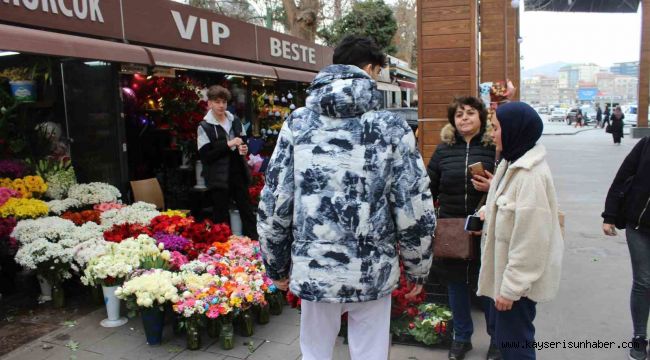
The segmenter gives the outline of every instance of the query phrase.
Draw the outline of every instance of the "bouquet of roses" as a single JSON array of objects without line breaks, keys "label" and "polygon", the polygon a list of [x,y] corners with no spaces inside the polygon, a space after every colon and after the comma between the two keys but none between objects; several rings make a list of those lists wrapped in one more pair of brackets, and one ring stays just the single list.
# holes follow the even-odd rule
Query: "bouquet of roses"
[{"label": "bouquet of roses", "polygon": [[203,222],[197,223],[196,222],[187,228],[181,235],[186,238],[192,240],[191,245],[187,250],[188,259],[193,259],[197,258],[199,254],[206,252],[210,248],[213,243],[225,243],[232,234],[229,226],[225,224],[215,224],[208,220],[204,220]]},{"label": "bouquet of roses", "polygon": [[126,300],[130,316],[134,315],[135,310],[139,308],[150,308],[156,306],[162,306],[169,302],[176,303],[180,300],[176,286],[180,283],[181,279],[179,275],[165,270],[155,269],[138,274],[129,279],[121,286],[116,289],[115,294],[119,299]]},{"label": "bouquet of roses", "polygon": [[96,182],[85,184],[76,184],[71,186],[68,191],[68,197],[79,201],[83,205],[93,205],[108,202],[117,202],[121,195],[120,191],[115,187],[106,183]]},{"label": "bouquet of roses", "polygon": [[143,202],[136,202],[135,204],[118,209],[110,210],[106,211],[101,214],[101,223],[107,226],[119,225],[128,223],[129,224],[137,224],[147,226],[150,224],[151,220],[160,214],[156,209],[154,204]]},{"label": "bouquet of roses", "polygon": [[392,292],[392,298],[391,317],[395,318],[400,316],[407,312],[412,317],[417,311],[416,309],[417,305],[423,302],[426,296],[423,291],[414,298],[410,300],[406,299],[405,295],[411,292],[413,286],[409,286],[404,270],[403,265],[400,261],[400,278],[398,288]]},{"label": "bouquet of roses", "polygon": [[85,210],[80,212],[74,212],[68,211],[64,213],[59,217],[73,221],[76,225],[80,226],[88,222],[93,222],[100,225],[100,215],[99,211],[93,210]]},{"label": "bouquet of roses", "polygon": [[56,215],[60,215],[69,209],[80,208],[82,205],[78,200],[70,198],[60,200],[52,200],[47,203],[50,213]]},{"label": "bouquet of roses", "polygon": [[432,345],[440,342],[449,335],[447,332],[447,324],[452,318],[451,312],[446,306],[430,303],[422,304],[417,307],[418,313],[412,319],[408,326],[408,332],[414,339],[427,345]]},{"label": "bouquet of roses", "polygon": [[143,234],[151,236],[152,234],[151,230],[147,227],[139,224],[133,224],[123,223],[125,224],[114,225],[109,229],[103,232],[103,236],[106,241],[119,243],[125,239],[129,238],[136,237]]},{"label": "bouquet of roses", "polygon": [[260,173],[256,173],[252,175],[252,183],[248,190],[251,203],[253,206],[257,206],[259,203],[260,196],[265,184],[264,178],[264,174]]},{"label": "bouquet of roses", "polygon": [[193,217],[188,217],[177,215],[170,215],[163,213],[153,218],[149,224],[152,230],[157,233],[162,232],[169,234],[173,234],[178,235],[184,234],[188,228],[195,224],[195,221]]},{"label": "bouquet of roses", "polygon": [[7,217],[13,217],[17,219],[33,219],[48,215],[49,209],[46,203],[40,200],[35,199],[23,198],[18,199],[13,197],[8,199],[6,203],[0,206],[0,217],[6,218]]}]

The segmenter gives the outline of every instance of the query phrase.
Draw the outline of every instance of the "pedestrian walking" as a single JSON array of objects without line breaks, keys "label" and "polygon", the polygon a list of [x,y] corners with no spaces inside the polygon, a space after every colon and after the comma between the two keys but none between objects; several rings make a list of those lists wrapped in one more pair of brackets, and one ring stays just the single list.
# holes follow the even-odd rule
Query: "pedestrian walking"
[{"label": "pedestrian walking", "polygon": [[596,112],[596,128],[600,127],[602,122],[602,117],[603,113],[601,108],[599,104],[596,104],[597,107]]},{"label": "pedestrian walking", "polygon": [[607,128],[610,128],[608,132],[612,134],[614,144],[621,145],[621,140],[624,136],[623,132],[624,124],[623,122],[624,116],[620,106],[616,106],[610,118],[612,124]]},{"label": "pedestrian walking", "polygon": [[322,69],[311,84],[305,107],[295,110],[284,123],[268,166],[266,184],[262,192],[258,216],[260,243],[267,272],[278,288],[289,289],[301,299],[300,343],[303,360],[331,359],[342,313],[348,312],[348,336],[351,359],[356,360],[384,360],[388,359],[391,295],[400,277],[400,257],[412,288],[406,298],[411,298],[421,292],[431,264],[431,240],[435,227],[435,217],[428,176],[411,130],[405,120],[386,111],[377,111],[382,97],[374,80],[386,63],[386,56],[370,38],[349,35],[335,48],[332,65]]},{"label": "pedestrian walking", "polygon": [[645,137],[638,142],[622,163],[610,187],[605,204],[603,228],[603,232],[611,237],[616,235],[615,227],[625,229],[632,267],[633,280],[630,297],[630,305],[633,327],[632,347],[629,351],[629,358],[633,360],[647,359],[647,324],[650,311],[650,180],[650,137]]},{"label": "pedestrian walking", "polygon": [[602,127],[605,128],[607,127],[605,126],[611,125],[610,120],[610,113],[611,115],[609,104],[607,104],[606,103],[605,108],[603,115],[603,120]]},{"label": "pedestrian walking", "polygon": [[512,102],[499,107],[491,118],[493,139],[502,157],[491,184],[484,213],[485,221],[483,229],[481,264],[477,294],[489,297],[495,301],[496,315],[495,333],[504,360],[518,360],[535,359],[535,349],[527,345],[535,341],[535,329],[533,324],[536,314],[536,303],[553,299],[558,292],[563,250],[563,241],[558,216],[558,208],[552,176],[546,160],[546,151],[543,145],[537,143],[542,134],[543,126],[542,120],[533,108],[523,102]]},{"label": "pedestrian walking", "polygon": [[[448,107],[447,118],[449,122],[441,131],[441,142],[437,147],[427,167],[431,183],[430,187],[433,198],[439,202],[438,218],[464,218],[473,214],[489,188],[489,180],[494,172],[495,150],[488,124],[488,110],[480,99],[468,96],[456,98]],[[472,347],[471,340],[474,330],[471,314],[471,294],[475,292],[480,262],[479,257],[471,260],[449,259],[434,259],[431,270],[439,279],[447,284],[450,306],[453,316],[453,341],[448,356],[449,360],[461,360]],[[492,339],[487,358],[489,360],[501,358],[493,333],[494,329],[494,317],[490,315],[491,303],[486,299],[485,314],[488,333]],[[480,163],[485,171],[485,177],[477,175],[475,181],[468,168],[468,164]],[[479,254],[480,238],[475,239],[476,253]]]},{"label": "pedestrian walking", "polygon": [[574,126],[575,128],[579,127],[582,128],[583,126],[583,114],[581,109],[577,107],[576,112],[576,122]]}]

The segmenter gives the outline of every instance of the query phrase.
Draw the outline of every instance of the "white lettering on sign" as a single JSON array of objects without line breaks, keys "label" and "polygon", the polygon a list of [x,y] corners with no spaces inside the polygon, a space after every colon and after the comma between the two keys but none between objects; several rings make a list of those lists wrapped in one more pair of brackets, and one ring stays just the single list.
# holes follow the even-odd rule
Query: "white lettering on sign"
[{"label": "white lettering on sign", "polygon": [[289,60],[306,62],[304,63],[316,64],[316,49],[314,48],[302,45],[285,40],[280,40],[270,36],[270,48],[272,57],[280,57]]},{"label": "white lettering on sign", "polygon": [[174,21],[181,38],[188,40],[192,40],[198,19],[199,23],[200,39],[201,43],[209,43],[210,35],[212,38],[212,44],[216,45],[220,45],[222,39],[227,39],[230,35],[230,31],[227,25],[213,21],[209,22],[211,26],[208,26],[208,19],[199,18],[195,16],[191,15],[187,18],[187,22],[185,23],[180,12],[172,10],[171,11]]},{"label": "white lettering on sign", "polygon": [[[100,0],[12,0],[2,0],[6,4],[14,3],[12,5],[20,7],[21,5],[26,9],[32,11],[38,10],[40,6],[41,12],[59,14],[59,10],[65,16],[71,18],[76,18],[85,21],[90,13],[90,20],[92,21],[104,23],[104,20],[100,5]],[[71,9],[66,3],[66,1],[73,4]]]}]

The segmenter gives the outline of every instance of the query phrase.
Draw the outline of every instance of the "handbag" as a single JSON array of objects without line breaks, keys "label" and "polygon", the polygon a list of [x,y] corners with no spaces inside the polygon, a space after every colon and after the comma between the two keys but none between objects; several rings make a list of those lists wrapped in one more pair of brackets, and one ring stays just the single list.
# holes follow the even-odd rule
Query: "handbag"
[{"label": "handbag", "polygon": [[609,124],[608,124],[605,129],[606,134],[607,133],[610,133],[611,135],[612,131],[612,126]]},{"label": "handbag", "polygon": [[634,179],[634,174],[633,176],[628,177],[623,184],[622,188],[618,195],[619,199],[616,217],[615,220],[615,227],[621,230],[625,230],[627,223],[626,209],[625,204],[626,196],[630,189]]},{"label": "handbag", "polygon": [[[433,254],[435,258],[446,259],[450,259],[471,260],[477,258],[474,236],[469,233],[465,230],[466,218],[446,218],[438,219],[434,234],[434,239]],[[485,194],[477,206],[477,210],[485,203],[486,196]]]}]

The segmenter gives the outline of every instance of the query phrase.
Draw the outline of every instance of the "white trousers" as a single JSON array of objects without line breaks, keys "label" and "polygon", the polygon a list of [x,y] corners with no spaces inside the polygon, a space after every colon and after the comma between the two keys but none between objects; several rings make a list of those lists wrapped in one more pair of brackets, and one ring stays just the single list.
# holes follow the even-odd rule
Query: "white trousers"
[{"label": "white trousers", "polygon": [[334,345],[340,329],[341,315],[346,312],[348,313],[348,338],[351,360],[387,360],[389,355],[389,340],[391,305],[391,296],[386,296],[374,301],[355,303],[321,303],[302,300],[301,305],[301,315],[300,342],[303,360],[332,360]]}]

